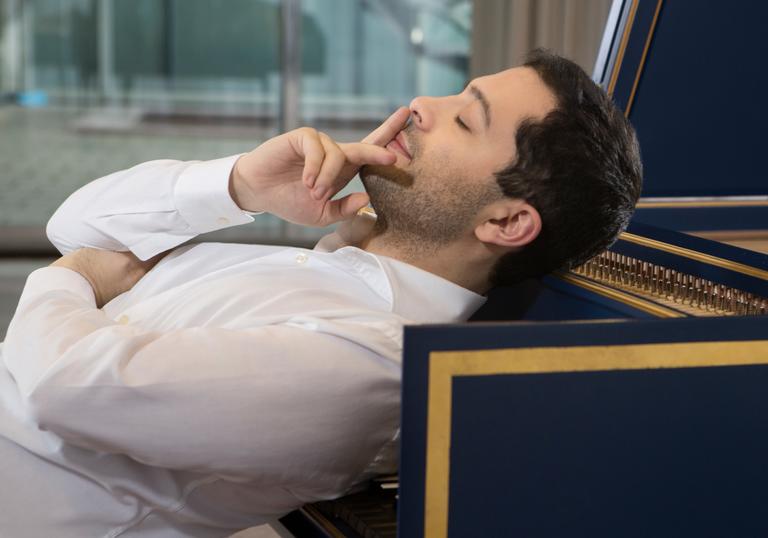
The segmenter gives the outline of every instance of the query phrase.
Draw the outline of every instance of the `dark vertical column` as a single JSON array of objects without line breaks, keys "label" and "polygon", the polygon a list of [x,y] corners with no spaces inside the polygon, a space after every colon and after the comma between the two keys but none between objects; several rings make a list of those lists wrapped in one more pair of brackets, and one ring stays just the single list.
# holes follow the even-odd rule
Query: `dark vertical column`
[{"label": "dark vertical column", "polygon": [[282,0],[281,9],[280,57],[281,65],[281,89],[279,119],[280,131],[285,132],[299,127],[301,120],[300,91],[301,73],[301,0]]},{"label": "dark vertical column", "polygon": [[175,0],[163,0],[161,8],[162,18],[162,49],[161,72],[166,78],[166,84],[171,87],[174,83],[175,43]]},{"label": "dark vertical column", "polygon": [[366,6],[364,2],[355,2],[354,7],[353,35],[354,43],[352,48],[354,56],[353,59],[353,94],[360,96],[364,94],[364,75],[365,47],[364,10]]}]

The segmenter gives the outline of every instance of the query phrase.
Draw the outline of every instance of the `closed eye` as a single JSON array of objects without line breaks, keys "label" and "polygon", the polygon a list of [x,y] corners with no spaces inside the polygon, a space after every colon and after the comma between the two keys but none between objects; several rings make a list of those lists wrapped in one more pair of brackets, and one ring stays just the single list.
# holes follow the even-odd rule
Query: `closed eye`
[{"label": "closed eye", "polygon": [[459,116],[455,116],[455,122],[457,123],[460,128],[468,132],[471,132],[469,128]]}]

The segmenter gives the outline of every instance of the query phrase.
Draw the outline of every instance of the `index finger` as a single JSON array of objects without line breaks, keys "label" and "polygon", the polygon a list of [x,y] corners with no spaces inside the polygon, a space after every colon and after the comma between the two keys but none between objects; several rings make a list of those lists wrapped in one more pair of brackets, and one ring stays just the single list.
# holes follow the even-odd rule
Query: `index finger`
[{"label": "index finger", "polygon": [[376,129],[366,136],[362,141],[364,143],[382,146],[390,142],[405,125],[410,115],[410,110],[406,107],[400,107]]}]

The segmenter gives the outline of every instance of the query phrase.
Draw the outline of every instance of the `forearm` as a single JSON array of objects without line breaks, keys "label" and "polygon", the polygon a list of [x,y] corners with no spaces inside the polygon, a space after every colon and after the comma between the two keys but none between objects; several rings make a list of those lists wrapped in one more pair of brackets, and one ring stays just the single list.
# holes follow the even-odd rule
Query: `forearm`
[{"label": "forearm", "polygon": [[100,308],[117,296],[129,290],[150,270],[165,256],[167,252],[159,254],[145,261],[140,260],[130,252],[118,252],[87,248],[83,248],[63,256],[51,264],[52,267],[62,267],[76,272],[88,281],[93,291],[97,307]]},{"label": "forearm", "polygon": [[68,198],[50,219],[47,228],[47,234],[52,243],[64,254],[83,247],[120,251],[130,250],[139,258],[144,260],[174,247],[202,233],[249,222],[254,219],[239,208],[230,195],[230,173],[237,156],[205,162],[154,161],[98,179],[81,188]]},{"label": "forearm", "polygon": [[[301,468],[323,469],[337,480],[346,472],[352,481],[390,438],[397,425],[399,385],[398,364],[344,337],[347,329],[342,322],[335,335],[333,322],[320,323],[327,332],[284,325],[265,325],[246,330],[199,327],[164,332],[116,322],[97,309],[88,281],[69,269],[56,267],[37,270],[29,278],[3,347],[3,358],[39,427],[74,445],[93,450],[124,454],[149,465],[210,472],[290,484],[302,483]],[[362,406],[349,406],[349,402],[367,402]]]}]

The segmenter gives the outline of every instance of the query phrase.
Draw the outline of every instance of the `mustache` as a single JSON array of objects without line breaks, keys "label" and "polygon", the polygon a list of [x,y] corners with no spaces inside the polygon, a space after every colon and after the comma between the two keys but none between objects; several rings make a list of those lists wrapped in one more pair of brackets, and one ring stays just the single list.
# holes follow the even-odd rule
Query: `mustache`
[{"label": "mustache", "polygon": [[405,127],[401,131],[407,145],[407,151],[410,153],[412,160],[416,158],[420,151],[420,141],[418,140],[418,136],[416,132],[416,127],[410,116]]}]

